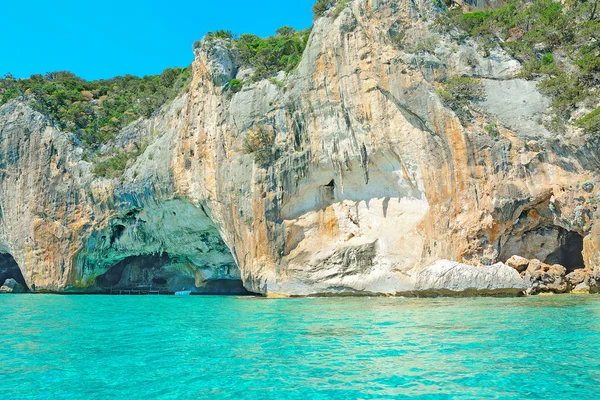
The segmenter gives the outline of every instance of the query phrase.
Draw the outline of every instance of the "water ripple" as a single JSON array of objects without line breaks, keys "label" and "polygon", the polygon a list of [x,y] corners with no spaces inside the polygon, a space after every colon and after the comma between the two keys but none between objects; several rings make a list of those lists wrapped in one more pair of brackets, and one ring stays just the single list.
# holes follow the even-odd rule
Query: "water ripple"
[{"label": "water ripple", "polygon": [[223,398],[238,399],[449,399],[596,398],[600,390],[600,297],[590,296],[564,296],[511,299],[414,299],[366,298],[275,300],[230,297],[56,296],[1,296],[0,311],[3,315],[0,354],[0,392],[2,398],[33,399],[104,399],[109,397],[135,399]]}]

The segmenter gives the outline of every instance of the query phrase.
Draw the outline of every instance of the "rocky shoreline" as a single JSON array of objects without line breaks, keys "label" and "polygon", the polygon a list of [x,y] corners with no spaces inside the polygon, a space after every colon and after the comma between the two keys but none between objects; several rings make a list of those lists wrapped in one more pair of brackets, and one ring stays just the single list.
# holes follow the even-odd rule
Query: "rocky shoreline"
[{"label": "rocky shoreline", "polygon": [[[505,263],[497,263],[492,265],[475,267],[457,262],[441,260],[419,271],[412,279],[414,289],[392,293],[381,293],[365,291],[353,291],[341,290],[337,292],[283,295],[272,294],[265,296],[271,298],[316,297],[373,296],[416,297],[507,297],[549,294],[591,294],[600,293],[600,287],[596,276],[583,268],[568,273],[567,269],[559,264],[550,265],[535,259],[529,260],[519,256],[513,256]],[[25,287],[9,277],[0,288],[0,293],[32,293]],[[59,292],[43,291],[38,293],[53,294],[118,294],[103,292],[75,292],[63,291]],[[220,294],[225,295],[261,295],[253,293],[241,293],[233,292],[209,293],[193,293],[208,295]]]}]

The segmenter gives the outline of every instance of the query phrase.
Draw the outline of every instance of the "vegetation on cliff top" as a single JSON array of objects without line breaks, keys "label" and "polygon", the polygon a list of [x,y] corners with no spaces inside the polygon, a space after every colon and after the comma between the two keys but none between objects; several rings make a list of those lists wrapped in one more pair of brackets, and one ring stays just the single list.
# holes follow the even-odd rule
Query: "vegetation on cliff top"
[{"label": "vegetation on cliff top", "polygon": [[23,96],[31,100],[32,107],[56,121],[61,129],[75,133],[86,148],[94,148],[109,141],[123,127],[140,117],[148,117],[166,102],[176,97],[190,80],[191,72],[189,67],[183,69],[179,68],[167,69],[160,75],[139,77],[128,75],[105,80],[87,81],[70,72],[65,71],[48,73],[44,75],[34,75],[26,79],[16,79],[9,74],[0,80],[0,106],[12,99]]},{"label": "vegetation on cliff top", "polygon": [[[567,0],[563,3],[550,0],[535,0],[531,2],[512,0],[500,8],[490,11],[465,13],[459,8],[449,10],[438,17],[435,25],[449,32],[454,27],[458,27],[468,35],[482,42],[486,49],[499,45],[524,65],[522,76],[528,79],[538,79],[540,91],[552,98],[553,119],[549,127],[560,131],[564,124],[573,123],[590,133],[600,133],[600,114],[596,111],[600,98],[600,14],[598,0]],[[576,110],[594,110],[573,121]]]},{"label": "vegetation on cliff top", "polygon": [[[128,75],[105,80],[87,81],[68,71],[63,71],[34,75],[26,79],[17,79],[9,74],[0,79],[0,106],[13,99],[20,97],[28,100],[34,109],[46,115],[55,121],[60,129],[75,133],[85,149],[91,150],[84,158],[94,160],[93,174],[112,178],[121,176],[130,160],[137,158],[146,146],[140,146],[132,151],[112,150],[108,155],[101,155],[93,150],[110,141],[125,126],[141,117],[149,117],[165,103],[175,98],[188,84],[191,78],[191,67],[167,69],[161,75],[139,77]],[[222,39],[235,48],[240,66],[254,69],[252,80],[260,80],[271,76],[280,71],[289,72],[298,65],[308,41],[310,30],[297,31],[289,27],[281,27],[274,36],[263,38],[248,33],[237,37],[229,31],[219,31],[207,34],[207,40]],[[245,147],[262,164],[268,160],[270,151],[260,143],[270,138],[265,129],[258,129],[256,135],[248,139]],[[235,78],[228,84],[232,93],[241,90],[244,82]]]},{"label": "vegetation on cliff top", "polygon": [[[310,35],[310,29],[298,31],[290,27],[285,26],[278,29],[275,35],[263,38],[253,34],[244,34],[237,36],[230,31],[219,31],[207,34],[206,40],[209,44],[214,39],[225,40],[236,52],[240,66],[253,69],[252,81],[256,81],[270,77],[280,71],[289,72],[295,68],[300,61]],[[235,85],[229,87],[233,91],[239,91],[244,82],[236,80]],[[203,42],[196,42],[195,47],[201,46]]]},{"label": "vegetation on cliff top", "polygon": [[317,20],[316,19],[324,15],[329,9],[333,9],[331,16],[335,19],[348,4],[349,0],[317,0],[312,8],[313,14],[313,19]]}]

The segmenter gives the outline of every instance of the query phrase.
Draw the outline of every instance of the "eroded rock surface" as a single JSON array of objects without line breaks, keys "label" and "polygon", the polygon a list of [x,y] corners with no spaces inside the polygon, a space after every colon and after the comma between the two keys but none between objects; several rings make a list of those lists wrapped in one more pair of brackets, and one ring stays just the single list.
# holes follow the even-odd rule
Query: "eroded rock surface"
[{"label": "eroded rock surface", "polygon": [[[597,271],[581,266],[578,268],[568,267],[558,264],[549,264],[536,259],[529,260],[523,257],[514,255],[505,263],[517,271],[527,284],[526,294],[551,293],[564,293],[569,292],[584,293],[595,292],[598,290]],[[547,258],[552,259],[553,255]]]},{"label": "eroded rock surface", "polygon": [[502,263],[478,267],[445,260],[441,260],[419,271],[416,275],[415,290],[419,292],[439,294],[517,294],[523,292],[527,287],[526,283],[519,275],[516,270]]},{"label": "eroded rock surface", "polygon": [[18,283],[15,279],[9,278],[4,283],[0,288],[0,293],[25,293],[27,289],[22,285]]},{"label": "eroded rock surface", "polygon": [[[567,275],[582,266],[588,273],[582,282],[594,288],[600,265],[598,216],[600,153],[598,143],[573,130],[558,136],[548,133],[540,116],[549,104],[532,83],[516,78],[521,65],[498,47],[486,55],[475,43],[459,41],[433,30],[434,4],[426,0],[352,0],[336,19],[328,15],[316,21],[301,63],[293,73],[246,85],[236,94],[227,91],[227,81],[246,76],[227,44],[216,40],[197,46],[190,89],[151,118],[134,122],[104,149],[133,146],[136,141],[147,140],[151,144],[127,169],[122,179],[100,179],[92,175],[74,136],[57,130],[52,123],[23,102],[13,101],[0,108],[0,253],[12,255],[29,287],[34,290],[67,291],[104,290],[108,285],[148,284],[159,277],[174,289],[183,284],[201,292],[222,282],[241,282],[248,291],[272,296],[353,293],[399,294],[416,290],[522,290],[519,272],[500,264],[515,255],[565,266]],[[482,77],[487,99],[473,106],[468,120],[461,119],[439,99],[440,78],[462,75]],[[259,127],[275,135],[272,162],[263,166],[243,151],[243,137]],[[410,53],[410,46],[434,35],[440,41],[432,52]],[[107,281],[102,278],[123,260],[155,259],[127,267]],[[544,275],[535,270],[530,271],[531,280],[545,283]],[[393,39],[399,31],[406,37],[402,47]],[[439,260],[455,260],[461,264],[435,264]],[[489,135],[490,123],[498,127],[497,135]],[[167,255],[158,268],[153,261]]]}]

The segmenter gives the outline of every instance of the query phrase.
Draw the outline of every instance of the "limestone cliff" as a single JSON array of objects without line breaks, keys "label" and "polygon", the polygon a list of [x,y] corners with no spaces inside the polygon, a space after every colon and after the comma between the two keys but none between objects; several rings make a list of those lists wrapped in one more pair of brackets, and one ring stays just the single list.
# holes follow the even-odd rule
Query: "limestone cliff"
[{"label": "limestone cliff", "polygon": [[[579,269],[591,287],[600,269],[600,235],[598,217],[600,150],[597,142],[572,129],[557,136],[543,127],[548,101],[536,90],[536,83],[516,78],[521,66],[498,47],[486,54],[472,41],[457,42],[451,35],[433,31],[431,22],[436,6],[428,0],[354,0],[335,18],[328,14],[316,21],[302,60],[295,71],[245,86],[238,94],[227,90],[228,81],[244,74],[226,41],[214,40],[197,48],[190,89],[151,118],[133,123],[108,147],[127,147],[143,139],[152,144],[129,166],[122,179],[96,179],[74,137],[55,128],[47,118],[32,110],[25,102],[13,101],[0,108],[0,250],[7,270],[18,266],[28,287],[38,291],[102,291],[115,287],[151,283],[177,290],[183,287],[206,292],[240,292],[244,290],[269,295],[294,295],[354,293],[401,294],[420,290],[525,289],[525,284],[516,271],[499,264],[514,255],[565,266],[567,274]],[[441,101],[437,91],[441,77],[472,76],[480,79],[486,96],[469,110],[470,119],[461,119]],[[244,136],[263,129],[274,138],[270,163],[260,163],[243,149]],[[432,53],[411,52],[408,47],[435,35],[438,40]],[[439,265],[438,260],[454,260],[464,264]],[[401,31],[405,39],[402,47],[394,39]],[[493,136],[486,129],[491,123],[498,128]]]}]

